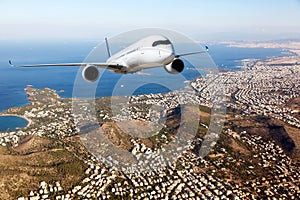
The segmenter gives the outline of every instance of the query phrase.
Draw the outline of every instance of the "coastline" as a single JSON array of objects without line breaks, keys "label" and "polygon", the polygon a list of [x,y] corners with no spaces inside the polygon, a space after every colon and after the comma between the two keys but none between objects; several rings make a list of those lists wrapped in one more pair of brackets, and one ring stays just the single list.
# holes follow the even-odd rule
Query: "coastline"
[{"label": "coastline", "polygon": [[219,44],[224,44],[228,46],[228,47],[247,48],[278,48],[284,50],[288,50],[286,51],[294,55],[291,56],[300,56],[300,42],[298,41],[293,41],[295,42],[290,41],[284,42],[286,43],[270,42],[262,42],[264,41],[258,42],[240,42],[232,41],[228,41],[226,42],[222,42]]},{"label": "coastline", "polygon": [[[288,50],[286,51],[294,54],[292,55],[286,55],[280,56],[268,57],[264,59],[257,59],[266,63],[267,64],[275,65],[280,64],[284,64],[288,65],[290,64],[299,63],[300,61],[300,42],[288,43],[282,43],[278,44],[275,42],[242,42],[228,41],[230,42],[221,42],[218,44],[224,44],[230,47],[256,48],[280,48],[283,50]],[[24,119],[28,122],[27,126],[22,128],[22,129],[27,128],[33,123],[32,120],[27,117],[23,115],[13,114],[4,113],[8,110],[2,110],[4,111],[0,111],[0,116],[13,116],[20,117]],[[256,58],[248,58],[244,59],[234,61],[243,63],[246,61],[253,60],[251,59],[256,60],[256,59]],[[60,96],[57,91],[55,94],[57,98],[70,99],[73,97],[60,97]],[[232,70],[224,68],[219,68],[220,72],[225,72],[230,71]],[[28,91],[32,85],[27,85],[24,89],[27,94]],[[30,104],[30,100],[29,99],[29,104],[28,103],[18,106],[16,106],[17,108],[24,107]],[[237,68],[243,68],[244,64],[241,65],[243,66],[237,66]],[[193,80],[188,80],[189,83],[193,81]],[[188,85],[184,87],[189,87],[189,85]],[[195,76],[194,80],[197,79]],[[96,98],[100,98],[102,97],[98,97]]]},{"label": "coastline", "polygon": [[[62,93],[57,93],[63,98],[71,98],[73,89],[73,79],[77,73],[69,69],[60,68],[55,70],[49,69],[45,70],[43,69],[39,74],[39,76],[34,76],[30,69],[23,72],[27,74],[20,75],[21,71],[18,70],[15,72],[19,74],[5,74],[9,77],[22,76],[26,76],[26,81],[22,81],[16,86],[9,81],[6,83],[4,83],[5,89],[0,91],[6,91],[3,94],[2,103],[0,106],[0,112],[4,112],[8,109],[12,108],[11,106],[15,107],[19,107],[30,103],[27,98],[25,93],[21,92],[23,91],[27,84],[34,84],[34,87],[41,89],[47,87],[59,91],[63,89],[65,91]],[[258,58],[258,59],[270,57],[271,54],[274,55],[278,55],[277,51],[272,54],[272,51],[267,50],[266,54],[262,53],[266,50],[261,50],[262,54],[246,50],[242,51],[238,51],[238,53],[236,49],[231,49],[220,43],[217,43],[216,46],[212,45],[209,53],[218,67],[221,72],[226,71],[240,69],[235,66],[242,64],[234,62],[240,60],[248,58]],[[116,80],[118,75],[115,75],[110,73],[106,73],[106,79],[104,80],[108,86],[103,86],[99,85],[99,91],[96,95],[98,99],[98,97],[104,97],[112,95],[112,87],[115,82],[110,80]],[[189,79],[193,76],[193,81],[196,73],[186,68],[185,72],[185,76]],[[55,83],[48,79],[45,74],[49,74],[49,77],[54,77],[63,76],[63,78],[59,78]],[[143,77],[139,75],[140,76],[134,76],[133,79],[139,81],[143,82]],[[159,88],[153,90],[157,91],[154,93],[161,93]],[[35,82],[28,81],[27,80],[35,80]],[[174,84],[177,80],[175,77]],[[202,67],[198,65],[194,67]],[[161,77],[157,77],[162,81]],[[186,85],[182,85],[183,89]],[[159,72],[163,72],[163,68],[162,70]],[[126,89],[126,86],[123,88]]]},{"label": "coastline", "polygon": [[[24,119],[29,123],[24,127],[23,127],[19,129],[24,129],[29,127],[31,127],[29,126],[33,124],[32,120],[27,117],[22,115],[12,114],[4,114],[0,113],[0,117],[5,116],[19,117]],[[17,128],[16,130],[18,130]]]},{"label": "coastline", "polygon": [[[165,94],[132,96],[130,100],[130,106],[123,106],[120,110],[124,115],[111,115],[110,99],[102,98],[96,111],[98,120],[102,126],[102,131],[113,144],[121,144],[141,165],[131,165],[135,167],[151,163],[142,161],[139,156],[147,152],[151,159],[156,161],[156,155],[160,156],[160,144],[164,148],[170,141],[174,140],[178,124],[186,124],[185,130],[189,133],[194,123],[188,123],[196,116],[200,116],[197,129],[199,136],[194,142],[200,146],[211,125],[212,113],[210,108],[211,102],[209,98],[210,88],[218,87],[220,83],[226,83],[226,95],[228,99],[228,109],[226,123],[222,128],[223,131],[217,146],[206,157],[195,160],[198,151],[189,151],[182,156],[183,164],[177,165],[180,159],[173,166],[168,168],[168,174],[163,170],[158,172],[163,179],[162,183],[168,184],[167,180],[173,180],[174,175],[184,175],[186,170],[195,169],[192,173],[196,180],[206,177],[205,172],[196,177],[203,167],[216,171],[209,175],[209,179],[205,184],[210,180],[220,180],[220,184],[226,181],[228,190],[239,194],[243,191],[256,193],[259,198],[264,193],[257,193],[256,185],[246,183],[249,179],[248,175],[243,173],[240,167],[250,170],[251,177],[259,177],[253,181],[263,188],[267,181],[265,174],[270,175],[276,181],[268,183],[273,187],[281,183],[286,190],[290,188],[296,191],[297,187],[293,188],[295,181],[299,175],[299,162],[292,160],[289,147],[284,145],[295,145],[292,152],[298,152],[300,144],[298,134],[300,123],[295,112],[299,100],[295,99],[291,103],[288,98],[300,98],[297,92],[292,88],[298,88],[300,70],[299,65],[287,60],[285,64],[279,64],[280,60],[245,61],[245,70],[201,76],[191,83],[192,90],[176,94]],[[5,113],[6,116],[15,116],[32,119],[34,123],[29,129],[5,133],[0,140],[0,144],[13,146],[12,150],[19,152],[17,158],[15,154],[7,155],[7,147],[2,147],[4,163],[9,167],[4,168],[3,174],[10,174],[12,166],[19,163],[26,163],[23,165],[16,165],[15,174],[24,173],[23,169],[28,170],[28,181],[36,177],[32,170],[41,170],[41,165],[46,172],[53,170],[53,165],[45,166],[44,162],[59,163],[54,165],[57,171],[49,175],[51,181],[57,181],[57,172],[69,175],[73,172],[69,169],[83,169],[84,173],[80,173],[81,177],[71,189],[62,190],[60,194],[72,194],[75,199],[78,193],[74,192],[74,188],[81,188],[90,187],[89,192],[94,192],[93,186],[99,189],[101,185],[96,185],[96,181],[123,180],[121,181],[138,180],[139,174],[123,178],[123,174],[116,170],[116,173],[101,170],[108,164],[106,158],[101,159],[93,154],[90,158],[91,148],[100,148],[98,152],[105,156],[108,145],[107,140],[101,141],[101,137],[84,134],[98,127],[90,124],[80,131],[74,122],[90,121],[89,115],[77,113],[75,121],[72,109],[72,100],[59,97],[54,89],[39,89],[31,88],[28,92],[28,96],[31,100],[31,105],[22,109],[12,109]],[[126,128],[132,133],[130,124],[142,125],[141,129],[150,123],[156,123],[151,116],[161,116],[161,112],[149,109],[149,105],[155,105],[163,107],[166,112],[166,121],[167,129],[151,138],[134,138],[118,127],[115,119],[119,119],[122,124],[129,122]],[[86,112],[90,110],[89,101],[78,101],[77,108]],[[182,103],[189,112],[182,121],[181,114],[178,108]],[[88,167],[79,167],[78,162],[71,163],[65,158],[79,158],[79,163],[87,163]],[[285,172],[290,172],[288,181],[280,179],[282,173],[278,173],[278,168]],[[158,178],[155,172],[148,183],[150,185]],[[35,181],[45,184],[52,183],[41,176],[42,180]],[[242,180],[237,190],[235,179]],[[187,149],[191,146],[189,141],[182,149]],[[38,189],[33,193],[30,187],[30,194],[40,194]],[[114,195],[110,189],[104,188],[107,193]],[[158,158],[153,168],[161,164]],[[234,179],[226,174],[238,174]],[[127,190],[136,187],[128,183]],[[173,152],[178,155],[180,149],[176,148]],[[29,135],[39,136],[24,138]],[[105,179],[95,178],[99,175]],[[122,181],[120,188],[124,189]],[[130,172],[135,169],[129,167]],[[259,172],[265,170],[264,175]],[[183,180],[182,184],[189,184]],[[53,196],[58,194],[49,192]],[[215,164],[220,163],[222,168]],[[211,139],[216,134],[211,134]],[[145,186],[144,191],[149,191]],[[266,166],[264,163],[271,163]],[[206,190],[212,193],[215,191]],[[177,173],[182,170],[182,174]]]}]

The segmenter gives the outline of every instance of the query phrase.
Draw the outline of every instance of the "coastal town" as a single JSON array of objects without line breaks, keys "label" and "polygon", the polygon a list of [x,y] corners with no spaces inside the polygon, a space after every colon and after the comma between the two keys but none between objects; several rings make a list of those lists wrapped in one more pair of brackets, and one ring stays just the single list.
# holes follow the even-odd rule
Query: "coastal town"
[{"label": "coastal town", "polygon": [[[225,86],[225,94],[228,98],[228,107],[239,110],[245,115],[249,115],[253,114],[266,116],[279,119],[293,126],[300,128],[299,112],[299,108],[295,109],[286,106],[290,100],[299,98],[299,84],[300,80],[299,76],[300,70],[298,64],[291,65],[277,66],[269,65],[264,62],[251,60],[249,61],[245,61],[244,68],[240,71],[222,73],[218,74],[215,80],[216,84],[222,82]],[[196,90],[201,88],[206,87],[206,79],[209,77],[201,77],[190,85]],[[201,102],[205,102],[209,105],[209,102],[207,102],[208,90],[204,89],[201,89]]]},{"label": "coastal town", "polygon": [[[25,90],[31,103],[25,107],[7,109],[4,114],[18,115],[30,120],[30,125],[25,128],[9,132],[0,132],[0,145],[13,151],[24,143],[24,139],[32,135],[43,138],[49,138],[61,144],[62,148],[70,152],[83,163],[85,167],[81,179],[72,185],[65,188],[61,182],[52,177],[52,181],[39,180],[38,187],[18,196],[19,200],[28,199],[208,199],[300,199],[300,154],[300,142],[298,138],[300,133],[300,72],[299,57],[294,56],[291,62],[281,62],[273,58],[269,60],[244,60],[241,70],[207,74],[199,77],[189,83],[189,87],[181,91],[175,91],[165,94],[152,94],[127,97],[128,105],[121,104],[118,114],[110,111],[115,109],[110,105],[112,100],[108,98],[102,98],[95,100],[102,105],[95,108],[96,119],[99,123],[96,129],[100,127],[108,137],[114,139],[113,143],[121,146],[131,154],[136,163],[135,167],[143,166],[148,159],[156,161],[149,164],[151,170],[141,171],[115,168],[109,165],[96,154],[88,152],[86,149],[79,153],[78,146],[84,147],[86,134],[81,134],[81,129],[77,127],[94,118],[89,119],[84,113],[89,112],[91,108],[90,101],[78,100],[76,108],[84,112],[74,112],[74,102],[69,99],[60,98],[54,90],[50,89],[39,90],[29,86]],[[176,109],[185,105],[198,107],[196,111],[191,111],[190,115],[200,112],[199,131],[194,138],[186,141],[186,145],[181,151],[175,152],[176,159],[167,162],[159,160],[159,154],[172,140],[176,140],[176,136],[173,132],[178,122]],[[208,155],[204,157],[199,156],[199,151],[212,122],[203,118],[212,114],[210,109],[214,106],[212,89],[222,87],[226,101],[225,106],[228,112],[222,113],[227,120],[224,125],[222,132],[212,146]],[[122,130],[116,129],[116,122],[131,121],[142,123],[150,122],[153,126],[160,123],[160,118],[166,119],[164,124],[158,128],[157,136],[150,139],[140,139],[131,135],[125,135]],[[279,140],[266,137],[267,133],[272,133],[275,126],[288,135],[292,148],[286,148],[286,144]],[[246,127],[247,120],[254,125],[269,130],[262,135],[259,128],[253,130]],[[118,135],[120,139],[116,139],[108,134]],[[107,127],[111,127],[115,131],[109,131]],[[163,169],[154,165],[164,165]],[[105,143],[97,144],[106,147]]]}]

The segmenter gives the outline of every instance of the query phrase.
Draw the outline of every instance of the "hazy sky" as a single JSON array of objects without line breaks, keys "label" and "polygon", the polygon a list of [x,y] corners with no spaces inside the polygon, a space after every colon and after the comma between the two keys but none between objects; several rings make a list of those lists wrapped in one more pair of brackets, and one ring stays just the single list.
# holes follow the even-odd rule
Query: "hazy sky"
[{"label": "hazy sky", "polygon": [[117,34],[121,32],[144,27],[157,27],[179,31],[191,36],[198,40],[205,39],[219,39],[270,38],[297,37],[297,32],[300,36],[300,1],[296,0],[217,0],[210,1],[206,0],[112,0],[104,1],[98,0],[0,0],[0,40],[7,39],[98,39]]}]

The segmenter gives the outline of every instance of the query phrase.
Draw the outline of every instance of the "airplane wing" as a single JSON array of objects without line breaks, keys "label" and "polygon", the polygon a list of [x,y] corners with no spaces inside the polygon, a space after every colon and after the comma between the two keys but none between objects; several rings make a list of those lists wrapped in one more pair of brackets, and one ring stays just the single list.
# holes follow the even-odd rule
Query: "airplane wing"
[{"label": "airplane wing", "polygon": [[46,64],[36,64],[30,65],[14,66],[11,61],[12,60],[9,60],[9,64],[14,67],[84,67],[90,65],[94,66],[98,68],[108,69],[116,72],[117,73],[125,73],[127,68],[127,66],[125,66],[113,63],[64,63]]},{"label": "airplane wing", "polygon": [[175,55],[175,58],[178,58],[182,56],[186,56],[196,54],[207,53],[209,49],[208,46],[205,46],[205,50],[196,52],[187,53]]}]

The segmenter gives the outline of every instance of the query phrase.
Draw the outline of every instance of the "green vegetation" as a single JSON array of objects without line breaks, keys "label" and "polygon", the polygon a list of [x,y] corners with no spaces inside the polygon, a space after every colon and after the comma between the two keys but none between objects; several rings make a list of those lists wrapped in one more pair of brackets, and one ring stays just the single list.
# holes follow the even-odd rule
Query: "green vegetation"
[{"label": "green vegetation", "polygon": [[211,108],[203,105],[199,105],[199,107],[200,111],[210,114],[211,112]]}]

